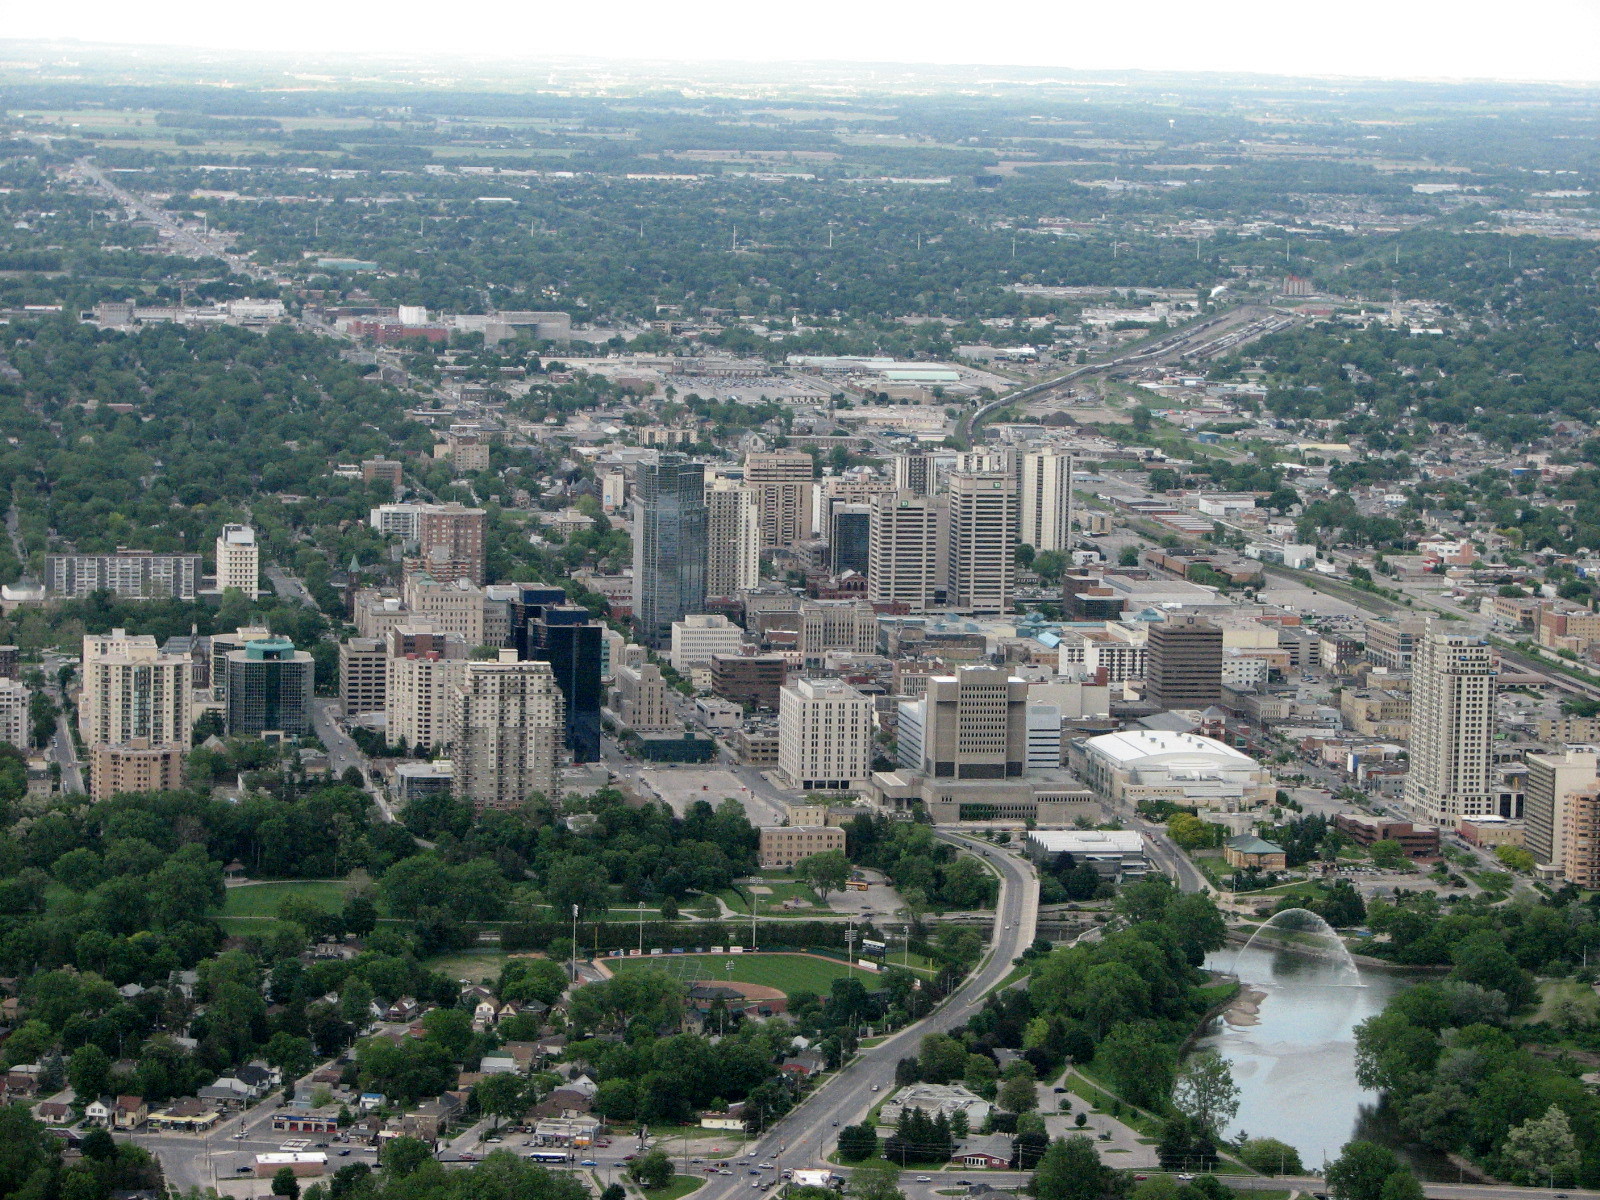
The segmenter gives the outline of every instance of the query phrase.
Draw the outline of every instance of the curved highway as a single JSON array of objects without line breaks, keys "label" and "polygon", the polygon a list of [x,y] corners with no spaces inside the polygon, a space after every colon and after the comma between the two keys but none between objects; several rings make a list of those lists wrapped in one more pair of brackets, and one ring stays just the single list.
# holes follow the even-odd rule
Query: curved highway
[{"label": "curved highway", "polygon": [[[1034,940],[1038,911],[1037,876],[1030,862],[1014,853],[951,831],[940,830],[937,836],[974,854],[998,873],[1001,883],[995,926],[987,956],[968,980],[933,1013],[894,1034],[879,1045],[862,1050],[854,1060],[756,1140],[745,1145],[744,1156],[792,1168],[823,1167],[840,1128],[857,1122],[893,1089],[896,1062],[903,1057],[915,1057],[923,1036],[946,1032],[966,1022],[984,996],[1011,972],[1014,960]],[[696,1200],[725,1200],[750,1193],[750,1178],[742,1172],[733,1176],[713,1176],[696,1194]]]}]

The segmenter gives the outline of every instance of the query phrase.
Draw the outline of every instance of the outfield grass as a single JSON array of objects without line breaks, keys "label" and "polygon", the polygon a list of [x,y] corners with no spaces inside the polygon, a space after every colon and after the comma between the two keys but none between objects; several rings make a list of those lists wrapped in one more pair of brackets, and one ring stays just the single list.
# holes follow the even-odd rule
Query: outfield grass
[{"label": "outfield grass", "polygon": [[[833,981],[851,974],[846,964],[800,954],[757,954],[736,955],[669,955],[625,959],[609,958],[603,961],[612,972],[657,967],[685,973],[696,979],[716,981],[727,980],[772,987],[789,994],[806,990],[824,996],[831,991]],[[859,970],[856,974],[870,989],[874,973]]]},{"label": "outfield grass", "polygon": [[226,892],[222,913],[226,917],[275,918],[279,906],[284,900],[292,898],[332,911],[339,911],[343,907],[348,885],[341,881],[285,881],[230,887]]},{"label": "outfield grass", "polygon": [[475,982],[486,980],[493,982],[497,980],[505,964],[511,956],[503,951],[493,948],[465,949],[423,960],[422,964],[426,969],[441,973],[454,980],[467,979]]}]

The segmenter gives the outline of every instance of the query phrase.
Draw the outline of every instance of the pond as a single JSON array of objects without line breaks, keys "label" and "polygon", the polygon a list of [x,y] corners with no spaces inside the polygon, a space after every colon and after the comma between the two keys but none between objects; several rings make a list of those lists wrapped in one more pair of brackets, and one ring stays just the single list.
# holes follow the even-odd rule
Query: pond
[{"label": "pond", "polygon": [[1360,1087],[1355,1074],[1354,1027],[1381,1010],[1393,994],[1410,983],[1408,975],[1358,966],[1353,973],[1324,959],[1257,944],[1246,948],[1229,945],[1207,957],[1208,968],[1237,975],[1245,991],[1238,1002],[1197,1045],[1215,1050],[1229,1062],[1240,1096],[1240,1110],[1225,1132],[1230,1138],[1245,1130],[1252,1137],[1274,1137],[1296,1148],[1307,1171],[1319,1172],[1324,1159],[1333,1160],[1378,1102],[1378,1095]]}]

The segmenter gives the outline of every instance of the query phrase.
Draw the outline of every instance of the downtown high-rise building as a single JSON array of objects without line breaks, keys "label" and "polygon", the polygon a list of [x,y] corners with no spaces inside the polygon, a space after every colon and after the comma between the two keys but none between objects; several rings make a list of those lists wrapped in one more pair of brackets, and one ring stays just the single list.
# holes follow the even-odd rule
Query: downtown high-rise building
[{"label": "downtown high-rise building", "polygon": [[1015,475],[1005,471],[957,472],[950,476],[948,499],[949,508],[947,593],[951,608],[975,614],[1002,614],[1010,611],[1016,576],[1015,552],[1018,517],[1018,496]]},{"label": "downtown high-rise building", "polygon": [[1073,511],[1072,477],[1074,460],[1071,454],[1060,450],[1028,451],[1021,459],[1020,541],[1033,547],[1035,551],[1070,552]]},{"label": "downtown high-rise building", "polygon": [[786,548],[811,537],[812,493],[816,466],[811,454],[799,451],[748,453],[745,464],[745,482],[756,498],[762,548]]},{"label": "downtown high-rise building", "polygon": [[1446,631],[1434,627],[1417,642],[1413,659],[1412,724],[1404,799],[1418,820],[1454,830],[1463,819],[1497,814],[1497,795],[1492,786],[1492,743],[1497,672],[1491,647],[1481,635]]},{"label": "downtown high-rise building", "polygon": [[1224,636],[1221,627],[1195,615],[1169,615],[1166,619],[1150,624],[1147,637],[1144,699],[1164,710],[1205,708],[1221,699]]},{"label": "downtown high-rise building", "polygon": [[670,647],[672,622],[705,610],[707,553],[707,512],[703,466],[676,452],[661,452],[655,462],[642,462],[638,465],[634,502],[634,617],[642,643],[658,650]]},{"label": "downtown high-rise building", "polygon": [[160,653],[153,636],[128,636],[123,630],[84,637],[79,704],[79,730],[90,752],[90,795],[103,800],[119,791],[132,790],[119,764],[131,755],[157,755],[165,769],[155,775],[156,787],[177,786],[183,757],[191,745],[192,721],[191,706],[192,664],[188,656]]},{"label": "downtown high-rise building", "polygon": [[216,587],[219,592],[235,590],[252,599],[259,597],[259,575],[260,567],[259,548],[254,529],[247,525],[225,524],[215,543],[216,571]]},{"label": "downtown high-rise building", "polygon": [[737,480],[719,478],[708,481],[705,495],[707,514],[707,555],[704,591],[708,597],[732,600],[741,592],[755,588],[759,581],[761,538],[759,512],[754,493]]},{"label": "downtown high-rise building", "polygon": [[550,663],[517,660],[515,650],[503,650],[495,662],[475,661],[465,663],[451,693],[446,722],[457,797],[479,808],[515,808],[537,792],[554,801],[558,796],[559,770],[565,727],[564,701]]},{"label": "downtown high-rise building", "polygon": [[1561,865],[1566,861],[1570,832],[1565,805],[1567,797],[1577,793],[1592,793],[1600,784],[1600,747],[1579,744],[1562,746],[1561,752],[1530,752],[1525,755],[1527,774],[1524,792],[1524,844],[1538,864]]},{"label": "downtown high-rise building", "polygon": [[942,603],[947,582],[948,503],[946,499],[908,491],[876,496],[871,499],[868,556],[868,597],[875,604],[903,606],[906,612],[919,613]]},{"label": "downtown high-rise building", "polygon": [[598,761],[601,756],[601,710],[604,699],[602,681],[602,644],[604,628],[582,605],[563,604],[538,606],[527,623],[525,659],[549,664],[564,702],[563,743],[577,764]]},{"label": "downtown high-rise building", "polygon": [[229,736],[257,736],[274,731],[293,738],[312,734],[312,702],[315,670],[313,657],[309,652],[296,650],[291,640],[279,636],[248,642],[242,649],[229,651],[226,656],[227,698],[224,711],[226,728]]},{"label": "downtown high-rise building", "polygon": [[922,496],[930,496],[936,489],[936,458],[918,446],[905,453],[895,455],[893,461],[893,481],[896,491],[907,491]]},{"label": "downtown high-rise building", "polygon": [[486,538],[487,516],[486,510],[451,504],[425,506],[417,515],[418,557],[407,565],[412,569],[426,571],[436,579],[447,582],[463,578],[480,587],[486,582]]}]

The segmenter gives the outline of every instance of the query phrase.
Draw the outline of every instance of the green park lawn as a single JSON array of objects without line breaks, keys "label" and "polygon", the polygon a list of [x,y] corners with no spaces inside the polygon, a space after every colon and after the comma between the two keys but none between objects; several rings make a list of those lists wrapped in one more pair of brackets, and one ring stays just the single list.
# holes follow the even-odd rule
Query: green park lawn
[{"label": "green park lawn", "polygon": [[[622,959],[604,959],[606,966],[614,972],[655,967],[684,973],[685,977],[703,980],[727,980],[772,987],[789,994],[804,990],[827,996],[835,979],[846,977],[851,973],[845,964],[799,954],[757,954],[737,955],[675,955]],[[872,988],[873,972],[857,971],[855,975]]]},{"label": "green park lawn", "polygon": [[292,898],[335,912],[343,907],[348,885],[341,881],[284,881],[231,887],[227,889],[222,912],[223,917],[260,918],[275,918],[279,906],[284,900]]}]

